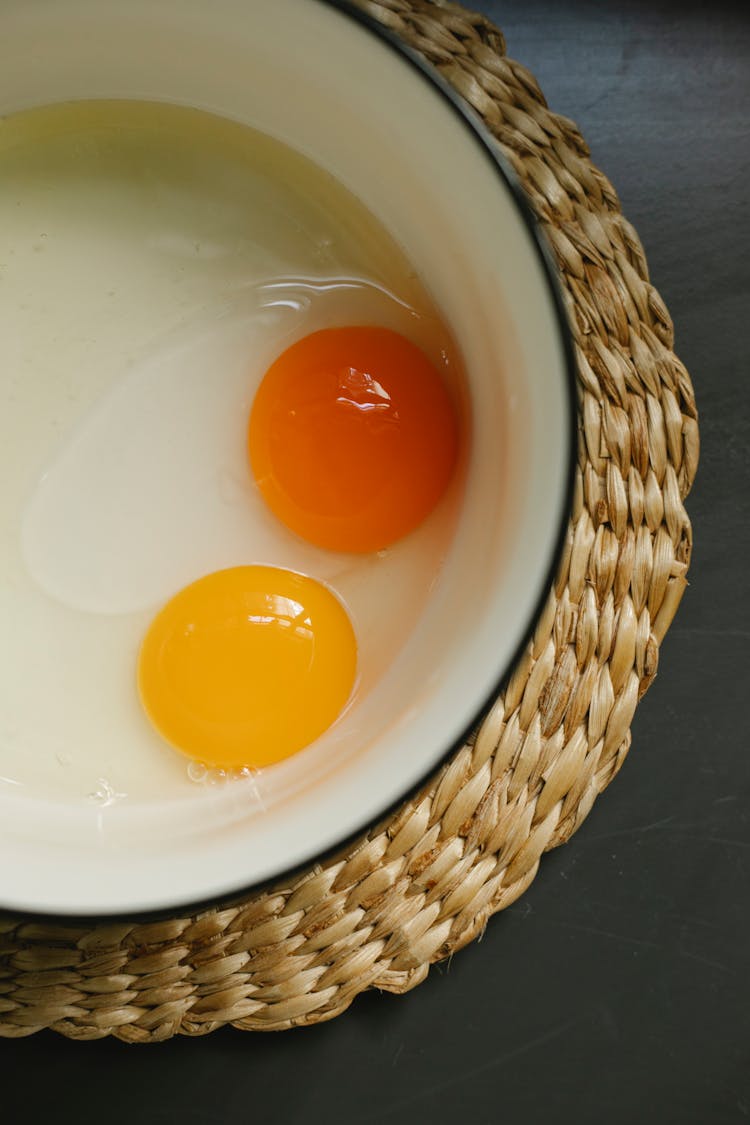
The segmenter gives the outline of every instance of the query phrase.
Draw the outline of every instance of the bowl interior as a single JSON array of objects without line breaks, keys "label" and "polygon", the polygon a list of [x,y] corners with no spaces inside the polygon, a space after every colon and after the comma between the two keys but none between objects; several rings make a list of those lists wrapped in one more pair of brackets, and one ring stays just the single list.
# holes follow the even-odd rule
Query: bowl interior
[{"label": "bowl interior", "polygon": [[87,98],[147,99],[194,106],[252,125],[299,150],[335,176],[387,227],[418,271],[453,332],[467,369],[471,434],[462,500],[451,547],[420,623],[394,665],[332,736],[270,772],[258,801],[231,785],[187,799],[122,804],[107,809],[47,800],[32,792],[0,793],[0,846],[15,859],[0,872],[0,906],[40,912],[98,914],[153,910],[212,898],[276,874],[326,849],[375,817],[418,782],[459,739],[491,696],[531,623],[547,584],[569,495],[571,436],[570,372],[560,313],[540,246],[489,146],[436,84],[399,50],[336,6],[316,0],[184,1],[179,5],[159,0],[6,0],[0,44],[1,114],[54,102]]}]

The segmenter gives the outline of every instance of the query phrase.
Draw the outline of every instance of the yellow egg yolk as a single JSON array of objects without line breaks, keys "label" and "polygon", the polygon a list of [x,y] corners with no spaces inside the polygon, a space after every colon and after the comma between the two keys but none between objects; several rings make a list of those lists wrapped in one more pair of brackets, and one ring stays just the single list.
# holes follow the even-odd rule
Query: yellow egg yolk
[{"label": "yellow egg yolk", "polygon": [[306,540],[321,547],[346,552],[367,552],[382,549],[415,529],[431,511],[447,487],[455,465],[458,443],[457,420],[451,398],[436,367],[420,349],[400,334],[379,326],[322,329],[293,344],[269,368],[254,399],[249,426],[249,449],[252,472],[269,507],[284,524]]},{"label": "yellow egg yolk", "polygon": [[138,666],[138,686],[144,709],[157,731],[174,747],[194,759],[216,768],[264,767],[292,755],[316,739],[335,721],[349,699],[355,680],[357,657],[356,641],[350,619],[338,599],[319,582],[286,570],[262,566],[241,566],[209,574],[178,592],[155,617],[142,644]]}]

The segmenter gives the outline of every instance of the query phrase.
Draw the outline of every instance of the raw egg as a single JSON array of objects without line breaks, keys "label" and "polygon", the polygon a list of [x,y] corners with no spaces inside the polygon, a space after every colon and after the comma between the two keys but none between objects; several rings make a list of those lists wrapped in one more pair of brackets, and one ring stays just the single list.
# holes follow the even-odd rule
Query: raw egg
[{"label": "raw egg", "polygon": [[438,371],[424,352],[403,335],[381,326],[349,326],[319,330],[292,344],[269,368],[254,399],[249,426],[249,451],[253,473],[267,504],[283,523],[307,541],[331,550],[363,553],[385,548],[415,529],[433,509],[448,485],[457,457],[457,425],[453,403]]},{"label": "raw egg", "polygon": [[[194,109],[121,100],[40,107],[5,117],[0,128],[0,402],[0,795],[21,789],[47,799],[115,804],[195,799],[200,773],[187,760],[221,764],[270,763],[314,740],[304,755],[309,773],[360,744],[366,709],[409,647],[450,549],[461,504],[462,474],[418,531],[372,553],[336,552],[299,537],[268,505],[248,465],[248,419],[263,376],[295,342],[378,324],[433,367],[424,384],[464,405],[465,382],[454,340],[410,262],[379,222],[331,176],[301,155],[251,129]],[[406,402],[384,368],[358,346],[345,362],[374,381],[348,390],[348,408],[398,424],[375,382],[405,418]],[[302,772],[298,758],[252,776],[268,808]],[[234,614],[235,633],[221,614],[238,593],[227,576],[249,568],[275,580],[241,592],[256,608]],[[288,614],[252,627],[246,618],[271,618],[285,598],[312,612],[313,631]],[[314,677],[303,682],[297,673],[314,640]],[[157,660],[154,637],[174,633]],[[423,488],[402,471],[403,494]],[[202,628],[184,636],[178,622]]]},{"label": "raw egg", "polygon": [[240,566],[207,575],[180,591],[155,617],[143,643],[138,664],[138,684],[142,703],[153,725],[172,746],[199,761],[222,768],[266,766],[285,758],[312,742],[336,720],[351,694],[356,672],[356,643],[353,628],[341,603],[327,588],[315,580],[276,567]]}]

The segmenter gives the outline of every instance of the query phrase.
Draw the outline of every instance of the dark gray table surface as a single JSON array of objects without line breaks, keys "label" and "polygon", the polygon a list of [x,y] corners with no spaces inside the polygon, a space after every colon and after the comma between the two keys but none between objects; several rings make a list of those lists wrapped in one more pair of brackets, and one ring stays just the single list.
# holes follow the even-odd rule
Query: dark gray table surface
[{"label": "dark gray table surface", "polygon": [[49,1034],[0,1045],[0,1116],[4,1122],[59,1120],[156,1123],[290,1122],[437,1123],[554,1122],[716,1125],[750,1119],[750,772],[747,579],[750,550],[750,412],[747,392],[750,273],[748,258],[750,20],[741,3],[585,2],[581,0],[474,0],[505,29],[510,53],[534,71],[552,107],[576,120],[643,239],[652,274],[676,322],[677,351],[693,376],[701,415],[702,460],[689,507],[696,535],[691,585],[661,652],[660,674],[636,715],[630,758],[577,835],[565,847],[546,857],[534,884],[518,903],[491,921],[484,936],[404,998],[368,994],[332,1023],[280,1035],[250,1035],[227,1030],[202,1038],[137,1049],[111,1041],[76,1045]]}]

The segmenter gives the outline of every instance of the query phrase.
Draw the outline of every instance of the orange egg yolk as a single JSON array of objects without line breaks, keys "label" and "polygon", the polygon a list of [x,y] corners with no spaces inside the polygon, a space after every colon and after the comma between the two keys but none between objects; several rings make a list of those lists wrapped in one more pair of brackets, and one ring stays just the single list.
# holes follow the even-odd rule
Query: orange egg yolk
[{"label": "orange egg yolk", "polygon": [[381,549],[409,533],[425,519],[445,491],[454,469],[458,444],[456,415],[451,398],[436,367],[417,346],[395,331],[376,326],[324,329],[307,336],[289,347],[268,369],[255,398],[250,416],[249,449],[252,472],[269,507],[287,527],[313,544],[340,552],[366,552]]},{"label": "orange egg yolk", "polygon": [[175,748],[213,768],[265,767],[297,752],[321,735],[338,717],[353,690],[357,658],[356,641],[349,617],[336,597],[320,583],[287,570],[261,566],[241,566],[209,574],[178,592],[154,618],[141,648],[138,667],[138,686],[144,709],[157,731]]}]

